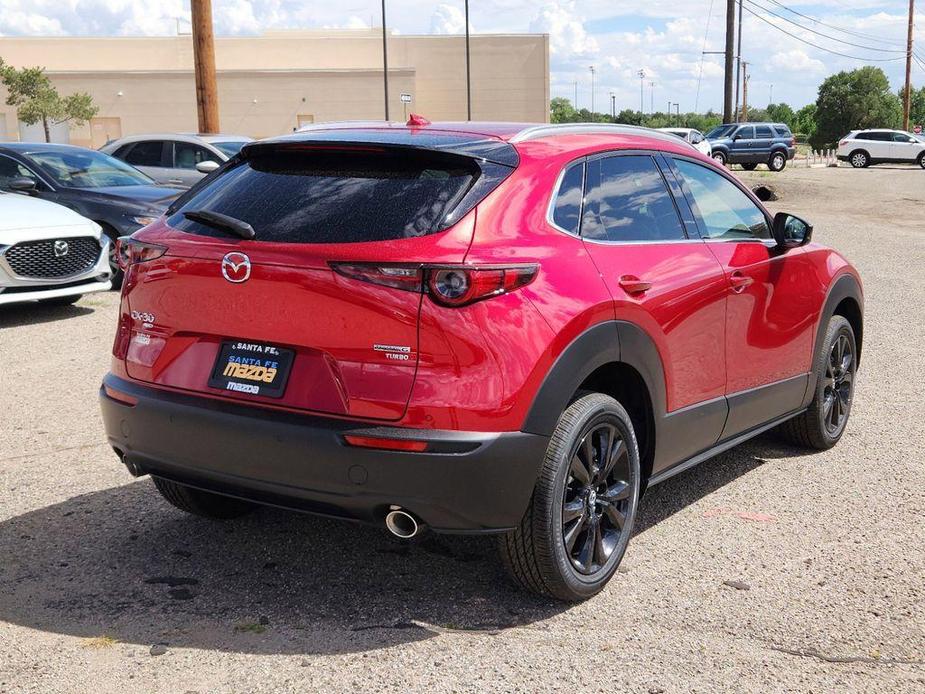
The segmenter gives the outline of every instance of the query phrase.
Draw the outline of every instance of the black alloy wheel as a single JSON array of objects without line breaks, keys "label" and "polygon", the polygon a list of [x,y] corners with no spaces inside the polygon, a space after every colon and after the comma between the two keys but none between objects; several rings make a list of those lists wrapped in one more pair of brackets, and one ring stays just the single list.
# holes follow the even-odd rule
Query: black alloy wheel
[{"label": "black alloy wheel", "polygon": [[840,334],[831,346],[823,386],[823,421],[830,436],[835,437],[839,436],[846,424],[850,408],[853,390],[854,357],[852,344],[847,335]]},{"label": "black alloy wheel", "polygon": [[607,394],[581,392],[563,412],[551,437],[530,502],[519,525],[500,538],[499,547],[502,561],[514,582],[524,589],[544,596],[566,601],[584,600],[600,592],[616,572],[631,537],[641,486],[640,455],[632,420],[621,404]]},{"label": "black alloy wheel", "polygon": [[629,456],[626,444],[614,425],[604,422],[590,429],[579,443],[572,458],[562,500],[561,524],[564,548],[576,570],[585,575],[591,575],[601,570],[608,562],[625,531],[631,496]]}]

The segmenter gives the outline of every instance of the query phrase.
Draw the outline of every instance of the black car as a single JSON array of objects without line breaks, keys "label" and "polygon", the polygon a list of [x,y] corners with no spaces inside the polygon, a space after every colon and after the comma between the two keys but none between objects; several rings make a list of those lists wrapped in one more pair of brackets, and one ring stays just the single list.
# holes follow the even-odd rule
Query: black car
[{"label": "black car", "polygon": [[712,157],[720,164],[740,164],[745,170],[753,170],[760,164],[766,164],[771,171],[781,171],[796,154],[795,139],[789,128],[783,123],[734,123],[717,126],[705,136],[712,146]]},{"label": "black car", "polygon": [[116,237],[130,234],[158,218],[182,190],[158,185],[152,179],[126,163],[97,151],[69,145],[37,143],[1,143],[0,148],[0,190],[28,194],[63,205],[100,224],[105,234],[112,240],[110,262],[113,269],[113,285],[119,286],[122,276],[114,254]]}]

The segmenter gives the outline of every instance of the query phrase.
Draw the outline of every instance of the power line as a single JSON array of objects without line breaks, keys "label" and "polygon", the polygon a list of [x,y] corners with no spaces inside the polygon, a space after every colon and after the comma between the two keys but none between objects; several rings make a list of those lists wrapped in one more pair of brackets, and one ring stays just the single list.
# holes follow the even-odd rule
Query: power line
[{"label": "power line", "polygon": [[825,27],[861,38],[864,38],[889,45],[903,45],[903,42],[882,37],[846,29],[829,24],[817,18],[799,12],[783,4],[777,0],[770,0],[768,1],[787,11]]},{"label": "power line", "polygon": [[874,58],[860,57],[843,53],[829,49],[809,41],[784,29],[747,7],[742,8],[758,19],[779,31],[805,44],[822,51],[842,57],[863,62],[891,62],[899,60],[904,60],[904,56],[899,56],[891,58]]},{"label": "power line", "polygon": [[863,49],[869,51],[888,53],[897,53],[906,54],[906,49],[892,49],[878,48],[851,42],[813,29],[774,12],[768,8],[751,0],[744,0],[751,5],[767,13],[801,29],[817,35],[846,45]]},{"label": "power line", "polygon": [[695,101],[694,112],[697,112],[699,101],[699,96],[701,88],[706,47],[708,38],[714,0],[710,0],[710,6],[707,14],[706,25],[700,63],[697,87]]}]

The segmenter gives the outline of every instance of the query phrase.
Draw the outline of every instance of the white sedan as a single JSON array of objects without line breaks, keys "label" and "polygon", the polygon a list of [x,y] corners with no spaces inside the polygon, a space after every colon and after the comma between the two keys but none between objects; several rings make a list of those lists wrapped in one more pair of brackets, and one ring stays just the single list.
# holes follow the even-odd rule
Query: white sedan
[{"label": "white sedan", "polygon": [[35,300],[46,303],[69,304],[79,299],[82,294],[110,290],[109,241],[98,224],[61,205],[18,194],[0,193],[0,305]]},{"label": "white sedan", "polygon": [[693,147],[708,157],[712,157],[712,147],[709,141],[699,130],[688,128],[673,127],[671,128],[659,128],[658,130],[672,134],[686,141]]}]

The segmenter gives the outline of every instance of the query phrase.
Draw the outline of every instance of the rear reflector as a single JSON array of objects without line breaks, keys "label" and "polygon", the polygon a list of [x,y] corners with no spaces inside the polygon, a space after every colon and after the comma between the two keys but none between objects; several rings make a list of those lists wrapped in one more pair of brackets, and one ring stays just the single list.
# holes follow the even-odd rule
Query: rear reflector
[{"label": "rear reflector", "polygon": [[404,439],[398,439],[374,437],[354,435],[344,435],[344,440],[350,445],[358,447],[411,452],[422,452],[427,450],[429,442]]},{"label": "rear reflector", "polygon": [[104,384],[103,388],[105,393],[109,398],[127,406],[132,407],[138,403],[138,399],[132,396],[117,390],[108,385]]}]

